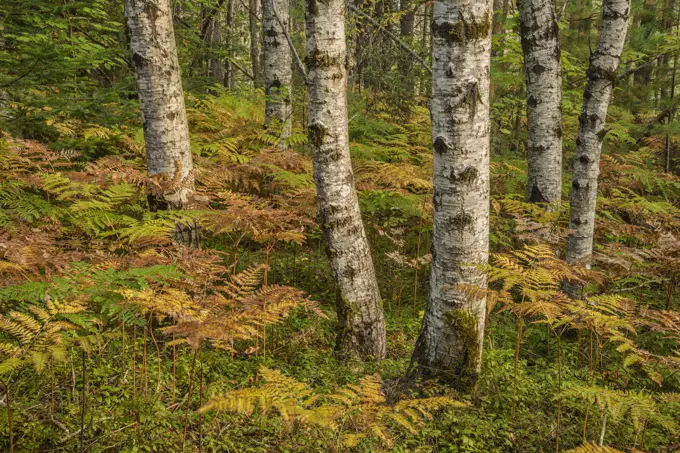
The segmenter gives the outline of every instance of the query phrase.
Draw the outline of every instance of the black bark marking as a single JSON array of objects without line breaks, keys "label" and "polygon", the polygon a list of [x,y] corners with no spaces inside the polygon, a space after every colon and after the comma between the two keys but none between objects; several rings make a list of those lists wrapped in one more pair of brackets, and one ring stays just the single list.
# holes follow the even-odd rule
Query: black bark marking
[{"label": "black bark marking", "polygon": [[449,150],[450,148],[444,137],[440,136],[438,136],[435,140],[433,144],[433,147],[434,151],[440,154],[443,154]]},{"label": "black bark marking", "polygon": [[308,128],[308,137],[309,141],[314,147],[318,148],[322,146],[325,137],[327,133],[327,129],[321,125],[317,123],[312,123]]},{"label": "black bark marking", "polygon": [[530,192],[529,201],[533,203],[546,203],[549,201],[542,193],[538,186],[539,185],[534,185],[531,190]]},{"label": "black bark marking", "polygon": [[432,31],[433,35],[439,38],[445,39],[449,45],[456,43],[463,43],[487,38],[491,27],[491,19],[487,10],[482,17],[477,20],[473,18],[470,22],[461,17],[456,23],[448,22],[439,22],[433,21],[432,26]]},{"label": "black bark marking", "polygon": [[534,74],[538,76],[546,72],[546,67],[543,66],[539,64],[536,64],[532,67],[531,72]]},{"label": "black bark marking", "polygon": [[479,174],[478,170],[474,167],[468,166],[457,175],[454,174],[456,173],[452,170],[450,179],[455,182],[459,182],[468,183],[474,182],[477,178]]},{"label": "black bark marking", "polygon": [[145,58],[140,54],[136,52],[133,52],[132,58],[133,62],[134,63],[136,68],[139,69],[143,68],[143,67],[147,61],[147,59]]},{"label": "black bark marking", "polygon": [[536,97],[532,95],[530,95],[527,99],[527,105],[530,107],[535,107],[538,105],[538,101]]},{"label": "black bark marking", "polygon": [[450,221],[453,227],[458,230],[462,230],[473,223],[473,219],[470,215],[466,213],[462,213],[451,218]]}]

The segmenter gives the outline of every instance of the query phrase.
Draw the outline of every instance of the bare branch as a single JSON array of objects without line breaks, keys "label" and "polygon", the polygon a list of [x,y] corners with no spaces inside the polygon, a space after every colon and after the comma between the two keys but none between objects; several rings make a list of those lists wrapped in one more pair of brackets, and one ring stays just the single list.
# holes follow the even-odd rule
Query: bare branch
[{"label": "bare branch", "polygon": [[406,44],[395,35],[370,16],[362,11],[358,8],[350,3],[346,6],[355,13],[363,17],[368,20],[371,24],[377,27],[384,33],[397,43],[402,49],[408,53],[413,57],[427,70],[430,75],[432,75],[432,70],[422,58]]}]

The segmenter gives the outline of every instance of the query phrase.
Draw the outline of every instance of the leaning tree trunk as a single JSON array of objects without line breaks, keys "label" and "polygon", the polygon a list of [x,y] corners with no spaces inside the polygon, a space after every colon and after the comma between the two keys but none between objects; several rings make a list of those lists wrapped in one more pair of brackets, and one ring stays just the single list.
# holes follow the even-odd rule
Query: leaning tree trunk
[{"label": "leaning tree trunk", "polygon": [[479,268],[488,262],[489,208],[489,152],[490,146],[489,89],[492,0],[435,0],[433,4],[433,94],[431,107],[434,160],[434,214],[430,294],[425,311],[422,328],[412,358],[413,372],[419,375],[435,376],[464,385],[472,384],[480,372],[486,308],[486,272]]},{"label": "leaning tree trunk", "polygon": [[[194,189],[193,167],[180,71],[177,55],[170,4],[169,0],[125,0],[125,10],[141,107],[146,148],[147,167],[149,175],[162,175],[167,178],[163,192],[150,198],[151,208],[155,210],[164,209],[178,210],[187,208]],[[196,228],[178,227],[176,235],[179,241],[197,246]]]},{"label": "leaning tree trunk", "polygon": [[559,32],[553,2],[542,0],[519,0],[520,31],[523,50],[527,89],[528,150],[528,200],[534,203],[545,203],[549,209],[558,208],[561,201],[562,165],[562,136],[561,93],[562,78],[560,57]]},{"label": "leaning tree trunk", "polygon": [[603,138],[606,134],[605,123],[608,106],[617,76],[616,72],[623,49],[627,29],[630,6],[629,0],[604,0],[601,36],[596,50],[591,57],[583,99],[582,113],[579,118],[579,127],[576,146],[570,203],[571,208],[569,226],[570,234],[567,247],[566,259],[569,263],[589,266],[592,256],[599,164]]},{"label": "leaning tree trunk", "polygon": [[266,102],[266,123],[280,138],[281,146],[285,146],[287,141],[291,134],[292,122],[291,87],[292,81],[292,64],[291,51],[284,34],[283,27],[288,28],[289,22],[289,0],[263,0],[264,59],[264,71]]},{"label": "leaning tree trunk", "polygon": [[261,47],[262,43],[260,9],[261,0],[249,0],[249,19],[250,41],[250,53],[254,88],[259,88],[263,86],[262,64]]},{"label": "leaning tree trunk", "polygon": [[342,355],[381,359],[385,354],[385,326],[379,290],[368,242],[362,222],[354,182],[349,150],[346,81],[345,5],[344,0],[309,0],[306,25],[307,33],[309,121],[308,127],[318,199],[320,218],[334,275],[338,285],[337,307],[340,329],[337,339],[337,350]]}]

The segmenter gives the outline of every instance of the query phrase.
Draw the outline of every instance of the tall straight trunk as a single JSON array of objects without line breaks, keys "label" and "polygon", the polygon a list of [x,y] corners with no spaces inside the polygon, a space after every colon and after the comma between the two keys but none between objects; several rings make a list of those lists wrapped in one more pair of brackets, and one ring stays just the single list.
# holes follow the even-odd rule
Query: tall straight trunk
[{"label": "tall straight trunk", "polygon": [[434,214],[430,292],[419,337],[412,358],[414,373],[426,376],[435,376],[464,385],[472,384],[480,372],[486,309],[486,297],[469,297],[470,289],[476,287],[484,295],[487,287],[487,275],[480,267],[488,262],[489,208],[489,167],[490,133],[489,102],[492,0],[435,0],[433,4],[433,89],[431,106],[433,149]]},{"label": "tall straight trunk", "polygon": [[208,69],[208,75],[222,83],[225,77],[222,62],[220,58],[216,56],[220,48],[222,39],[221,34],[221,25],[218,16],[214,16],[210,21],[208,31],[206,35],[207,46],[209,50]]},{"label": "tall straight trunk", "polygon": [[410,42],[412,37],[414,33],[415,23],[415,13],[416,5],[413,1],[409,0],[402,0],[401,5],[403,13],[400,19],[400,34],[402,38],[406,38]]},{"label": "tall straight trunk", "polygon": [[225,61],[224,68],[225,66],[224,77],[224,86],[230,89],[234,87],[234,71],[230,59],[234,57],[233,46],[233,38],[235,34],[233,30],[234,22],[234,12],[235,4],[234,0],[228,0],[226,15],[226,23],[227,29],[226,40],[229,56]]},{"label": "tall straight trunk", "polygon": [[346,49],[345,36],[345,0],[308,0],[307,14],[308,96],[309,114],[308,127],[318,199],[320,218],[333,271],[338,286],[337,309],[340,326],[336,348],[341,355],[380,359],[385,356],[385,324],[380,295],[370,250],[360,213],[350,158],[348,132]]},{"label": "tall straight trunk", "polygon": [[561,103],[562,75],[560,57],[559,33],[554,6],[551,1],[537,0],[519,0],[520,29],[527,85],[528,153],[528,198],[531,203],[546,203],[549,208],[559,207],[561,199],[562,165],[562,126]]},{"label": "tall straight trunk", "polygon": [[260,9],[261,0],[249,0],[249,19],[250,41],[250,48],[251,64],[254,87],[260,89],[263,85],[262,62],[261,48],[262,42]]},{"label": "tall straight trunk", "polygon": [[600,39],[596,50],[591,57],[587,75],[587,80],[579,123],[570,200],[571,209],[569,226],[570,234],[567,247],[566,258],[569,263],[589,265],[592,256],[599,164],[603,138],[606,133],[605,126],[606,116],[626,35],[630,8],[630,0],[603,0],[603,15]]},{"label": "tall straight trunk", "polygon": [[[666,132],[665,142],[665,146],[664,173],[671,173],[671,165],[672,161],[671,150],[672,148],[670,132]],[[672,104],[674,100],[675,94],[676,75],[677,67],[677,51],[673,57],[673,62],[671,82],[670,91],[670,103]],[[669,113],[667,123],[669,127],[672,123],[675,111],[672,108]]]},{"label": "tall straight trunk", "polygon": [[291,102],[292,62],[291,51],[283,31],[282,24],[287,31],[289,22],[289,0],[263,0],[264,57],[264,71],[266,102],[266,124],[272,127],[281,140],[281,145],[285,146],[287,140],[290,136],[292,127],[292,106]]},{"label": "tall straight trunk", "polygon": [[[152,209],[184,209],[188,207],[190,197],[194,190],[194,183],[192,159],[181,78],[176,48],[170,4],[169,0],[125,0],[125,12],[130,35],[130,42],[141,107],[146,148],[147,168],[150,175],[163,174],[174,182],[161,194],[150,199]],[[195,246],[197,239],[194,233],[184,228],[178,228],[177,239]]]}]

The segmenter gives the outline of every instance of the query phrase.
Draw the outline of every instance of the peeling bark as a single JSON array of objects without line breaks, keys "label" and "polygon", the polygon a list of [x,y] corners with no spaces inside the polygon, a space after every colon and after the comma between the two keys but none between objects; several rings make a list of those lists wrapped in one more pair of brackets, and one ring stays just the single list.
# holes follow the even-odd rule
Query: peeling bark
[{"label": "peeling bark", "polygon": [[527,85],[528,153],[528,200],[534,203],[545,203],[549,209],[558,208],[561,201],[562,163],[562,126],[561,103],[562,74],[560,58],[559,32],[553,3],[542,0],[519,0],[519,5],[521,38],[524,55],[524,63]]},{"label": "peeling bark", "polygon": [[336,348],[340,355],[382,359],[385,355],[385,323],[379,291],[369,246],[360,214],[350,158],[348,133],[346,49],[345,36],[345,0],[307,0],[307,59],[309,86],[309,116],[308,127],[321,222],[333,271],[338,287],[337,309],[340,326]]},{"label": "peeling bark", "polygon": [[292,62],[291,51],[284,35],[282,26],[289,28],[289,0],[263,0],[264,59],[264,71],[266,102],[266,124],[271,125],[275,122],[277,135],[281,138],[281,145],[284,146],[291,134],[292,126],[292,109],[291,98],[292,76]]},{"label": "peeling bark", "polygon": [[[169,0],[125,0],[125,10],[140,101],[146,147],[147,168],[150,175],[164,175],[174,183],[161,195],[150,201],[151,209],[165,209],[180,210],[188,207],[190,197],[194,190],[194,183],[192,159],[181,78],[176,48],[170,4]],[[195,245],[195,234],[186,232],[186,227],[178,227],[177,239]]]},{"label": "peeling bark", "polygon": [[582,112],[580,116],[570,200],[571,209],[569,226],[570,234],[567,247],[566,260],[572,264],[590,265],[592,255],[599,166],[602,142],[606,133],[605,126],[607,111],[613,89],[617,78],[616,73],[625,42],[630,8],[629,0],[604,0],[601,36],[596,50],[591,57],[587,75]]},{"label": "peeling bark", "polygon": [[487,286],[486,273],[477,267],[488,263],[489,207],[489,161],[490,139],[489,100],[492,4],[490,0],[435,0],[433,6],[433,95],[431,105],[434,163],[433,177],[434,187],[434,213],[430,294],[425,311],[422,328],[412,357],[413,373],[427,377],[437,377],[464,385],[473,384],[480,370],[486,310],[486,299],[469,297],[471,287],[478,287],[484,294]]}]

